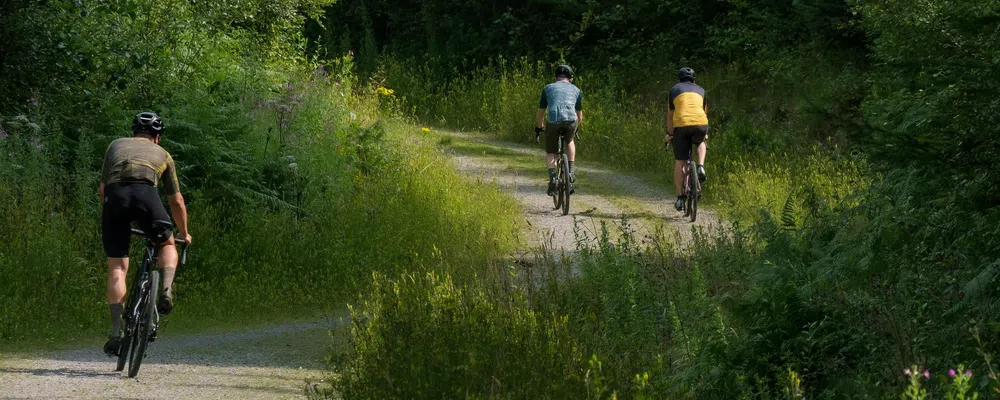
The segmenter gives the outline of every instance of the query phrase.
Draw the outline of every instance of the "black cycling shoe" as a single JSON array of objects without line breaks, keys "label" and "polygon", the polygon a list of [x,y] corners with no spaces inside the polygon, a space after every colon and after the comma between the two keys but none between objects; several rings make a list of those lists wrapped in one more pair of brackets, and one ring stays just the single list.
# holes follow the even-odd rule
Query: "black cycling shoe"
[{"label": "black cycling shoe", "polygon": [[162,315],[168,315],[172,310],[174,306],[173,298],[170,294],[166,293],[162,293],[159,297],[157,304],[157,308],[158,312]]},{"label": "black cycling shoe", "polygon": [[675,209],[678,211],[684,211],[684,210],[686,199],[684,196],[678,196],[675,202]]},{"label": "black cycling shoe", "polygon": [[704,182],[707,180],[707,176],[703,165],[699,165],[697,168],[697,173],[699,180],[699,181]]},{"label": "black cycling shoe", "polygon": [[557,194],[557,183],[554,181],[550,181],[548,185],[547,195],[551,196],[556,196]]},{"label": "black cycling shoe", "polygon": [[103,348],[104,353],[110,357],[118,357],[121,345],[121,336],[109,336],[108,340],[105,344]]}]

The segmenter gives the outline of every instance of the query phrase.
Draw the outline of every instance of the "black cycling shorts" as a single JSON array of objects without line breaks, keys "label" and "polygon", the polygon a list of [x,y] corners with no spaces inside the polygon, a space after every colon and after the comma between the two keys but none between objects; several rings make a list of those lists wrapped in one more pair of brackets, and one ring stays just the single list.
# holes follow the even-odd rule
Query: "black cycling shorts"
[{"label": "black cycling shorts", "polygon": [[131,223],[135,222],[138,228],[150,235],[155,235],[160,232],[152,232],[153,221],[171,221],[170,217],[160,199],[157,189],[153,184],[145,182],[118,182],[105,186],[102,213],[102,233],[103,245],[106,256],[110,258],[124,258],[128,257],[131,234]]},{"label": "black cycling shorts", "polygon": [[692,154],[692,147],[696,145],[700,145],[705,139],[710,128],[706,125],[702,126],[693,126],[679,127],[674,129],[674,135],[672,139],[672,145],[674,150],[675,160],[686,161],[690,159]]},{"label": "black cycling shorts", "polygon": [[545,130],[546,138],[545,145],[546,153],[558,154],[559,148],[559,136],[564,134],[564,146],[568,146],[574,139],[579,125],[575,122],[563,123],[545,123]]}]

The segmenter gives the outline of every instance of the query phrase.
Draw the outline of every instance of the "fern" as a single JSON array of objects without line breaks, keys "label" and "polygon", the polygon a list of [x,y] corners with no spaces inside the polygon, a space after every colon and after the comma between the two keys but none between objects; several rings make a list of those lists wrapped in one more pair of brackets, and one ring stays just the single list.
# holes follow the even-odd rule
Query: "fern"
[{"label": "fern", "polygon": [[783,207],[781,216],[782,228],[785,229],[792,230],[796,228],[796,224],[794,212],[794,194],[790,194],[787,198]]}]

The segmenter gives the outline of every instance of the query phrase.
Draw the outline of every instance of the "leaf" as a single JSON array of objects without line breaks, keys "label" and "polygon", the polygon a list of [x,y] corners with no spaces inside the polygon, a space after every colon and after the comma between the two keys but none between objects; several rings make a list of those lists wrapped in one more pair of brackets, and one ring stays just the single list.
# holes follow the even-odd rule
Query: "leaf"
[{"label": "leaf", "polygon": [[997,276],[997,268],[1000,267],[1000,259],[987,266],[974,278],[965,284],[964,293],[968,299],[976,298],[982,295],[987,289],[993,283]]}]

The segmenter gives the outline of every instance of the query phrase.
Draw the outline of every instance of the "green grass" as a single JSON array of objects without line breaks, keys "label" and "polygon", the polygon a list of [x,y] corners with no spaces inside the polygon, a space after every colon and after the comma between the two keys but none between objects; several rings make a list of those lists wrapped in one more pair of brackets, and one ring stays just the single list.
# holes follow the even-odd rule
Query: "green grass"
[{"label": "green grass", "polygon": [[[303,99],[289,125],[285,144],[266,158],[262,179],[280,179],[275,202],[219,197],[211,187],[186,186],[194,244],[190,250],[189,265],[177,275],[178,308],[167,328],[189,333],[210,326],[239,326],[309,318],[341,310],[346,299],[369,284],[372,272],[398,273],[431,269],[447,264],[484,264],[504,256],[517,245],[517,204],[489,185],[467,181],[453,170],[432,144],[410,141],[417,127],[393,120],[393,114],[378,104],[376,95],[362,93],[343,100],[339,91],[328,83],[303,81],[295,85]],[[98,200],[88,189],[96,186],[96,171],[83,170],[87,182],[77,191],[51,193],[45,189],[66,177],[43,150],[22,156],[0,159],[0,168],[6,171],[24,169],[23,174],[0,174],[0,239],[7,243],[0,252],[0,307],[5,317],[0,323],[0,343],[4,349],[49,347],[61,342],[88,342],[108,331],[104,259],[100,248]],[[274,114],[266,109],[245,109],[253,122],[242,141],[247,157],[263,154],[268,130],[274,126]],[[188,185],[201,168],[188,149],[180,146],[182,185]],[[235,177],[222,175],[199,178],[209,185],[225,185]],[[183,131],[172,136],[168,147],[186,145]],[[21,150],[13,139],[0,144],[4,152]],[[203,112],[196,103],[186,106],[191,119]],[[202,137],[201,144],[214,139]]]}]

